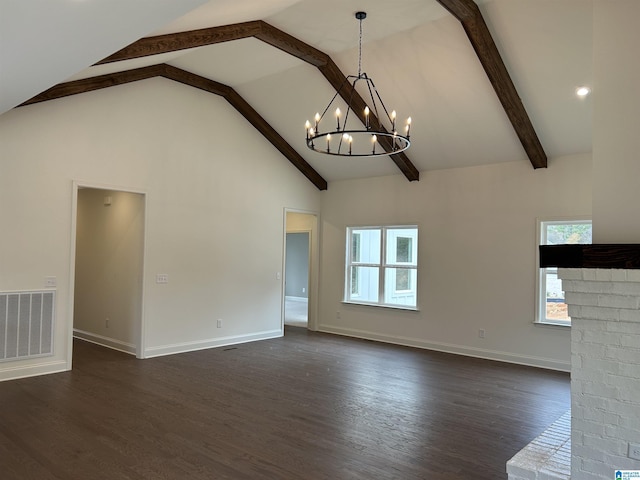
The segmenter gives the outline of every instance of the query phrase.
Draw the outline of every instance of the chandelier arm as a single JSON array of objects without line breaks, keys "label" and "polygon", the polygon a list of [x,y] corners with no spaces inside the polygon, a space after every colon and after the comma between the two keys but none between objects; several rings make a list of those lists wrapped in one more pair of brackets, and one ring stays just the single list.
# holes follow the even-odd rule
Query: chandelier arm
[{"label": "chandelier arm", "polygon": [[[373,107],[374,115],[376,118],[376,120],[379,119],[379,115],[377,103],[376,103],[374,95],[373,96],[372,86],[373,84],[373,88],[375,91],[375,86],[370,78],[367,77],[365,72],[364,76],[367,82],[367,86]],[[380,98],[379,94],[377,98]],[[383,106],[384,108],[384,103]]]},{"label": "chandelier arm", "polygon": [[382,107],[387,118],[391,123],[391,117],[376,87],[372,79],[370,80],[371,84],[376,95]]},{"label": "chandelier arm", "polygon": [[347,129],[347,124],[350,112],[352,109],[352,104],[354,93],[356,92],[355,87],[356,83],[361,79],[358,77],[349,85],[351,85],[351,89],[349,97],[349,99],[347,102],[347,109],[345,114],[345,118],[343,126],[343,130]]},{"label": "chandelier arm", "polygon": [[343,138],[344,138],[341,134],[339,138],[338,148],[337,151],[339,155],[340,153],[343,142]]},{"label": "chandelier arm", "polygon": [[329,109],[339,94],[340,96],[340,92],[346,83],[348,83],[351,76],[347,77],[345,77],[342,83],[338,89],[337,88],[336,92],[321,115],[320,120],[322,120]]}]

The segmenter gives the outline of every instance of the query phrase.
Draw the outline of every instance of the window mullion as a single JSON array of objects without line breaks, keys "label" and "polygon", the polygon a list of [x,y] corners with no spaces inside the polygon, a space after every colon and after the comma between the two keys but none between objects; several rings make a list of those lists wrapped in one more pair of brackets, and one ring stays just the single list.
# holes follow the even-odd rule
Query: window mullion
[{"label": "window mullion", "polygon": [[385,279],[386,257],[386,251],[387,235],[386,228],[380,228],[381,234],[381,240],[380,244],[381,246],[379,272],[379,282],[378,301],[380,304],[384,304],[384,283]]}]

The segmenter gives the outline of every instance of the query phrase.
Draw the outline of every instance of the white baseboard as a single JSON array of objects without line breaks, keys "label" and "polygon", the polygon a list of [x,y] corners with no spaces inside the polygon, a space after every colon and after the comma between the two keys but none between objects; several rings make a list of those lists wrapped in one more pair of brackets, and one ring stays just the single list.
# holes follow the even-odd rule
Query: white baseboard
[{"label": "white baseboard", "polygon": [[16,380],[17,379],[69,371],[70,369],[66,361],[62,360],[57,360],[53,361],[44,362],[23,366],[8,366],[7,364],[3,364],[0,373],[0,381]]},{"label": "white baseboard", "polygon": [[437,342],[430,342],[407,337],[385,335],[363,330],[350,329],[331,325],[320,325],[318,331],[328,333],[406,346],[485,359],[566,372],[570,372],[571,368],[570,363],[558,361],[546,358],[540,357],[521,355],[511,353]]},{"label": "white baseboard", "polygon": [[233,345],[267,339],[278,338],[283,336],[283,331],[280,329],[244,335],[239,335],[188,342],[152,347],[148,347],[145,351],[144,358],[149,358],[188,352],[218,347]]},{"label": "white baseboard", "polygon": [[108,337],[77,329],[74,328],[73,335],[76,338],[126,353],[136,355],[136,346],[132,344]]}]

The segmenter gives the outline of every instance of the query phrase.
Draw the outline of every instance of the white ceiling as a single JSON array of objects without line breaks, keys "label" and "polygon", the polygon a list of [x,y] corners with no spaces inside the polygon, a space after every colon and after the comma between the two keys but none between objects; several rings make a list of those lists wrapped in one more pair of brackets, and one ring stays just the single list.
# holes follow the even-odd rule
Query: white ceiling
[{"label": "white ceiling", "polygon": [[[434,0],[213,0],[151,33],[155,35],[261,19],[330,55],[346,75],[357,73],[358,24],[353,12],[366,9],[369,17],[364,21],[363,70],[373,78],[387,106],[397,110],[400,118],[412,115],[412,146],[406,153],[420,171],[520,160],[528,160],[459,22]],[[68,20],[70,33],[64,39],[74,43],[73,48],[57,51],[54,62],[50,53],[12,42],[8,56],[25,60],[9,62],[9,73],[2,76],[2,96],[12,88],[23,96],[3,105],[16,105],[55,83],[164,62],[234,87],[326,180],[400,173],[389,157],[370,159],[345,159],[309,152],[304,143],[304,122],[325,107],[335,92],[317,69],[254,38],[89,68],[85,68],[132,41],[131,30],[139,24],[138,37],[149,33],[153,20],[140,18],[141,9],[126,15],[128,27],[113,28],[108,20],[132,1],[56,0],[66,7],[55,14]],[[486,0],[478,3],[548,157],[591,151],[591,99],[577,99],[574,89],[581,85],[591,85],[592,0]],[[203,1],[145,0],[154,3],[154,20],[175,9],[176,3],[193,5]],[[39,17],[19,22],[38,33],[31,43],[45,45],[52,29],[33,28],[47,20]],[[46,71],[49,85],[19,89],[18,84],[41,76]],[[105,2],[114,5],[114,15],[105,15]],[[9,13],[26,13],[12,3]],[[22,33],[14,28],[8,36],[19,38]],[[162,14],[156,12],[156,3],[165,7]],[[62,62],[65,68],[47,69]],[[75,8],[82,9],[82,14],[70,12]],[[6,51],[2,51],[3,71]]]},{"label": "white ceiling", "polygon": [[206,2],[205,0],[0,0],[0,114],[58,83],[71,75],[181,15]]}]

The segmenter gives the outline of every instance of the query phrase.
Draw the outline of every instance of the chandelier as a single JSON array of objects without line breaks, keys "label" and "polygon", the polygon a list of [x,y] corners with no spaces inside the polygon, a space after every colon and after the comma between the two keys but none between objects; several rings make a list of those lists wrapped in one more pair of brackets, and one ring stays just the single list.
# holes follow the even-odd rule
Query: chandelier
[{"label": "chandelier", "polygon": [[[314,123],[307,121],[305,125],[307,147],[319,153],[340,156],[369,157],[399,153],[409,148],[410,140],[411,116],[407,119],[402,134],[396,130],[396,111],[388,111],[379,94],[372,79],[362,71],[362,22],[366,17],[366,12],[356,12],[355,17],[359,23],[358,75],[348,75],[323,112],[315,114]],[[342,112],[339,107],[334,108],[334,103],[339,95],[347,102],[346,111]],[[365,100],[355,90],[360,81],[360,91],[369,95]],[[330,111],[334,113],[334,119],[326,118],[331,116]]]}]

